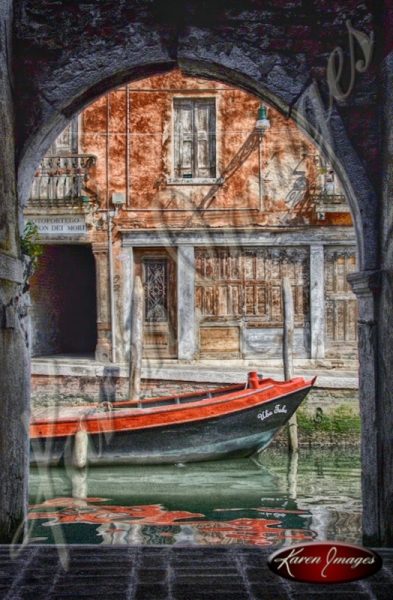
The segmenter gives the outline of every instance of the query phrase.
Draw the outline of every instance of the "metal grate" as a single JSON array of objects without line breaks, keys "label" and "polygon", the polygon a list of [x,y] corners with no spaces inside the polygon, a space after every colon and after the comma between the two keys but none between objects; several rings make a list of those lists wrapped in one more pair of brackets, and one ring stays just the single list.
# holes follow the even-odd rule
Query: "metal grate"
[{"label": "metal grate", "polygon": [[146,259],[143,261],[144,267],[145,311],[145,321],[151,323],[164,322],[168,322],[168,263],[167,259]]}]

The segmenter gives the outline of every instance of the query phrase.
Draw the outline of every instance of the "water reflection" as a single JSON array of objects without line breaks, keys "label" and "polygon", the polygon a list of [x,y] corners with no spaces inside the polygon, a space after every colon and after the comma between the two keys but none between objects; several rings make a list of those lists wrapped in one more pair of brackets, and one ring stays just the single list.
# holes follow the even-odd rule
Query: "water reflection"
[{"label": "water reflection", "polygon": [[289,458],[286,453],[267,451],[261,458],[263,463],[246,459],[182,465],[148,466],[119,466],[78,471],[67,469],[32,469],[30,484],[30,516],[32,528],[29,536],[41,542],[55,543],[59,527],[66,543],[143,544],[230,544],[281,545],[316,539],[341,539],[350,542],[360,542],[360,464],[358,454],[319,452],[302,453]]}]

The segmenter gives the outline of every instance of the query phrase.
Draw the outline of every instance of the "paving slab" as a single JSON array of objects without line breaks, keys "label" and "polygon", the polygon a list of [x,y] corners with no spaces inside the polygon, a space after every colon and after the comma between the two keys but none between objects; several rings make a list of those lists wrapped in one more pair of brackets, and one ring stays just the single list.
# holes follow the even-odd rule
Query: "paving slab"
[{"label": "paving slab", "polygon": [[264,600],[364,600],[390,600],[393,596],[393,549],[376,549],[385,561],[383,569],[370,578],[346,584],[312,585],[288,581],[272,573],[267,566],[267,561],[272,549],[250,547],[168,547],[132,547],[85,545],[60,547],[45,545],[30,545],[15,553],[15,547],[2,545],[0,549],[0,600],[53,600],[85,598],[97,600],[117,599],[130,600]]}]

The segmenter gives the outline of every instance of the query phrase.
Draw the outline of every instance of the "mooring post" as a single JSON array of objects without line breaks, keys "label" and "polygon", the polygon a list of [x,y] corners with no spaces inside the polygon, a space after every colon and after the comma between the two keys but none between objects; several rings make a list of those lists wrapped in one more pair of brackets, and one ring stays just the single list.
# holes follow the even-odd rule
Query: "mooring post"
[{"label": "mooring post", "polygon": [[[140,400],[141,390],[141,377],[142,363],[143,341],[144,300],[144,291],[141,279],[138,275],[134,282],[132,298],[131,319],[131,332],[130,355],[129,399],[130,400]],[[143,403],[139,402],[139,408]]]},{"label": "mooring post", "polygon": [[72,490],[72,498],[82,501],[77,505],[81,506],[85,506],[88,504],[84,501],[88,496],[87,476],[88,468],[80,468],[76,470],[72,470],[71,476]]},{"label": "mooring post", "polygon": [[88,463],[88,436],[87,432],[83,428],[82,430],[77,431],[74,437],[74,441],[72,461],[72,465],[78,469],[82,469],[86,467]]},{"label": "mooring post", "polygon": [[297,500],[297,492],[298,470],[298,461],[299,457],[298,452],[291,452],[289,456],[288,473],[288,497],[293,500]]},{"label": "mooring post", "polygon": [[[293,375],[293,349],[294,327],[294,309],[292,289],[290,281],[288,277],[284,277],[282,284],[283,310],[284,315],[283,338],[283,352],[284,378],[286,381],[292,379]],[[289,450],[292,452],[298,452],[298,440],[297,421],[296,412],[290,419],[288,423],[288,438]]]}]

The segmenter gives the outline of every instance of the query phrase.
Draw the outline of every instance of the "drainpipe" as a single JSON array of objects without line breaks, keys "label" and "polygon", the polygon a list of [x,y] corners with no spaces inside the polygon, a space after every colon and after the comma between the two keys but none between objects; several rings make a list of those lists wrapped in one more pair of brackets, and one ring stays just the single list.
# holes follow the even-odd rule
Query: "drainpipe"
[{"label": "drainpipe", "polygon": [[267,108],[261,104],[258,111],[257,119],[255,127],[255,130],[258,136],[258,160],[259,182],[259,211],[261,212],[263,209],[263,197],[262,174],[262,141],[264,136],[266,132],[270,127],[270,121],[267,115]]},{"label": "drainpipe", "polygon": [[258,136],[258,158],[259,188],[259,212],[262,212],[263,208],[263,193],[262,172],[262,137],[263,137],[260,133]]},{"label": "drainpipe", "polygon": [[112,363],[115,363],[116,342],[115,337],[115,317],[114,294],[113,275],[114,271],[113,266],[112,239],[112,235],[113,217],[117,215],[117,210],[110,209],[109,188],[109,132],[110,110],[110,105],[109,94],[107,95],[106,110],[106,151],[105,155],[106,159],[106,201],[108,230],[108,252],[109,266],[110,308],[111,330],[111,359]]}]

